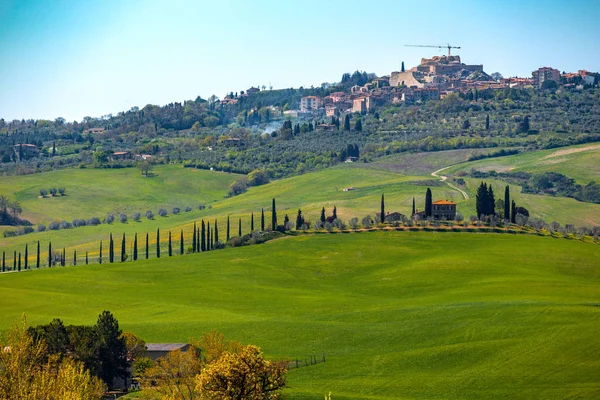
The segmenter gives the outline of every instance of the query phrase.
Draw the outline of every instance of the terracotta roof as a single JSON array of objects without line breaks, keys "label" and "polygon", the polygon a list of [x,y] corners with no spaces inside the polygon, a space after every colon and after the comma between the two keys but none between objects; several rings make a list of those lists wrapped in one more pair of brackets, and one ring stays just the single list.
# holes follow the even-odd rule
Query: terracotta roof
[{"label": "terracotta roof", "polygon": [[442,205],[456,205],[456,203],[445,200],[439,200],[434,202],[431,204]]}]

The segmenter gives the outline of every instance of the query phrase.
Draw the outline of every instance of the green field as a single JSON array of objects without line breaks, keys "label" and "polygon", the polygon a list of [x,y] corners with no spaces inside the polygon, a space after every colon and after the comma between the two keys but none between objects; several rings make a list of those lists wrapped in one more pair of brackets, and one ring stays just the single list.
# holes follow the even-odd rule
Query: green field
[{"label": "green field", "polygon": [[597,338],[600,327],[600,247],[575,241],[523,235],[415,232],[367,232],[362,233],[308,236],[280,239],[266,244],[174,258],[131,263],[37,270],[0,275],[0,292],[3,296],[0,330],[8,329],[25,312],[30,324],[46,323],[59,316],[67,324],[93,324],[101,310],[112,310],[124,329],[132,331],[151,342],[185,341],[210,329],[220,329],[228,338],[259,345],[269,357],[295,359],[326,353],[326,363],[290,371],[287,393],[290,399],[316,399],[331,391],[333,399],[472,399],[495,398],[530,399],[599,398],[600,394],[600,349]]}]

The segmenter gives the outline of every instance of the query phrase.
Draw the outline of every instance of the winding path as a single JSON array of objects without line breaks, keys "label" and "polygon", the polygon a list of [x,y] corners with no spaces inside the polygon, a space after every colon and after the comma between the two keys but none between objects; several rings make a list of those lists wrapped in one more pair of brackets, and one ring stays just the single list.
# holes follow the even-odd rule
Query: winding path
[{"label": "winding path", "polygon": [[452,166],[449,166],[442,168],[435,171],[430,174],[434,177],[440,178],[441,181],[446,183],[449,187],[458,191],[462,194],[465,200],[469,200],[469,195],[463,190],[459,188],[447,181],[447,176],[439,175],[438,174],[438,173],[451,167]]}]

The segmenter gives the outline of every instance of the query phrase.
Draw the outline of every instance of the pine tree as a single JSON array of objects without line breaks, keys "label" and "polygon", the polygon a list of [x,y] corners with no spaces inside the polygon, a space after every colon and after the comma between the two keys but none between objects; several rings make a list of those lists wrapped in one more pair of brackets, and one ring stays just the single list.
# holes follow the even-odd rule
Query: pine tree
[{"label": "pine tree", "polygon": [[345,119],[344,126],[344,130],[346,131],[350,131],[350,114],[346,114]]},{"label": "pine tree", "polygon": [[137,261],[138,257],[138,244],[137,233],[135,233],[134,237],[133,254],[133,261]]},{"label": "pine tree", "polygon": [[49,242],[48,249],[48,266],[51,267],[52,267],[52,247],[51,242]]},{"label": "pine tree", "polygon": [[242,223],[241,218],[239,218],[238,223],[238,235],[241,239],[242,235]]},{"label": "pine tree", "polygon": [[416,212],[415,202],[415,198],[413,196],[412,203],[412,212],[411,216],[414,216]]},{"label": "pine tree", "polygon": [[114,244],[112,234],[111,232],[109,239],[109,262],[112,263],[114,262]]},{"label": "pine tree", "polygon": [[490,121],[489,114],[486,115],[485,128],[487,130],[489,130],[490,125]]},{"label": "pine tree", "polygon": [[323,207],[321,211],[320,221],[323,223],[326,221],[326,211],[324,207]]},{"label": "pine tree", "polygon": [[125,233],[123,233],[122,241],[121,246],[121,262],[123,262],[125,261],[126,249],[126,240]]},{"label": "pine tree", "polygon": [[168,240],[168,256],[171,257],[172,255],[172,238],[171,231],[169,231]]},{"label": "pine tree", "polygon": [[38,241],[37,244],[37,251],[36,264],[36,268],[39,269],[40,267],[40,260],[41,262],[40,255],[41,255],[40,250],[40,241]]},{"label": "pine tree", "polygon": [[214,224],[214,238],[216,244],[219,240],[218,225],[217,219],[215,219]]},{"label": "pine tree", "polygon": [[516,202],[513,200],[511,203],[511,212],[510,219],[512,223],[516,223]]},{"label": "pine tree", "polygon": [[159,228],[157,228],[156,241],[156,254],[157,258],[160,258],[161,253],[160,252],[160,232]]},{"label": "pine tree", "polygon": [[184,246],[184,236],[183,231],[181,228],[180,235],[180,255],[183,255],[185,251]]},{"label": "pine tree", "polygon": [[275,231],[277,227],[277,222],[276,203],[274,197],[272,200],[272,230]]},{"label": "pine tree", "polygon": [[207,250],[206,247],[206,240],[205,242],[206,237],[205,224],[204,220],[202,220],[201,225],[201,239],[200,248],[202,252],[205,252]]},{"label": "pine tree", "polygon": [[145,253],[146,259],[149,259],[149,233],[147,233],[146,236],[145,249]]},{"label": "pine tree", "polygon": [[433,214],[432,193],[430,189],[431,188],[427,188],[426,194],[425,205],[425,213],[427,218],[431,217],[434,215]]},{"label": "pine tree", "polygon": [[254,216],[252,211],[251,216],[251,224],[250,229],[251,233],[254,232]]},{"label": "pine tree", "polygon": [[102,264],[102,240],[100,241],[99,252],[99,264]]},{"label": "pine tree", "polygon": [[226,236],[228,242],[230,238],[230,217],[228,214],[227,218],[226,235]]},{"label": "pine tree", "polygon": [[196,226],[196,222],[194,222],[193,229],[192,246],[192,252],[196,252],[197,246],[196,235],[196,231],[197,227]]},{"label": "pine tree", "polygon": [[26,244],[24,256],[24,269],[27,270],[28,268],[28,245]]},{"label": "pine tree", "polygon": [[261,231],[265,232],[265,221],[264,212],[264,208],[261,208]]},{"label": "pine tree", "polygon": [[506,185],[505,189],[504,208],[504,219],[506,220],[510,220],[510,198],[509,185]]},{"label": "pine tree", "polygon": [[385,205],[384,194],[382,194],[381,201],[380,218],[380,222],[383,223],[385,222]]},{"label": "pine tree", "polygon": [[335,205],[334,205],[332,217],[333,220],[337,219],[337,209]]},{"label": "pine tree", "polygon": [[303,224],[304,224],[304,221],[301,210],[299,208],[296,220],[296,230],[300,230],[301,229]]}]

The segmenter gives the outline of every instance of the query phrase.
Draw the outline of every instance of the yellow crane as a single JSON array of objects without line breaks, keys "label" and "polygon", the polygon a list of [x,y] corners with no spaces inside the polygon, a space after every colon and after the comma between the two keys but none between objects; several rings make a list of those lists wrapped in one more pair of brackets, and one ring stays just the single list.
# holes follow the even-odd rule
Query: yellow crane
[{"label": "yellow crane", "polygon": [[405,47],[422,47],[437,48],[441,49],[443,48],[447,48],[448,50],[448,58],[451,54],[451,50],[452,48],[456,49],[460,49],[462,47],[456,46],[452,46],[449,44],[448,44],[444,46],[436,45],[405,45]]}]

